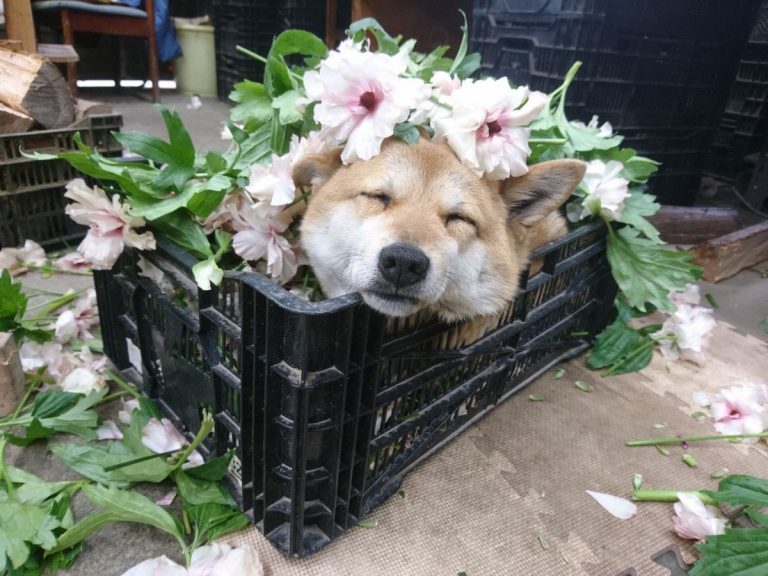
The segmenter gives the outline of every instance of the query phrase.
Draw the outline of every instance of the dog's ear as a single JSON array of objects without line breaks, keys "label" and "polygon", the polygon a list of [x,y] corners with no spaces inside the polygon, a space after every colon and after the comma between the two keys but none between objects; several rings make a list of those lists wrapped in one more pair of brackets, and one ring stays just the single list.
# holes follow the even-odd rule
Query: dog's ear
[{"label": "dog's ear", "polygon": [[298,162],[292,171],[292,175],[295,182],[298,186],[316,188],[328,181],[331,177],[342,165],[340,157],[341,149],[334,149],[325,152],[307,155]]},{"label": "dog's ear", "polygon": [[502,183],[501,192],[508,208],[510,221],[520,223],[527,226],[531,226],[558,208],[568,197],[581,181],[586,169],[586,163],[576,160],[553,160],[532,165],[524,176],[512,177]]}]

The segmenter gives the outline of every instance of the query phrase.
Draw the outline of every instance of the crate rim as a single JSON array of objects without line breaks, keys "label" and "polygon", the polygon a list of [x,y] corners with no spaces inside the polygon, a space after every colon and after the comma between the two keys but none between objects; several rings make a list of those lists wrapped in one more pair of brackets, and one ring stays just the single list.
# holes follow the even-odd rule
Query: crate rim
[{"label": "crate rim", "polygon": [[[314,302],[306,301],[276,283],[271,279],[257,271],[243,271],[237,272],[227,271],[224,278],[240,281],[260,291],[279,307],[287,311],[312,316],[320,316],[334,313],[363,304],[364,300],[361,295],[357,292]],[[569,229],[565,235],[538,247],[531,251],[529,260],[539,259],[563,245],[599,230],[605,223],[599,220],[595,220]],[[191,273],[191,269],[198,261],[191,253],[166,238],[157,238],[156,241],[159,248],[184,268],[185,272]]]}]

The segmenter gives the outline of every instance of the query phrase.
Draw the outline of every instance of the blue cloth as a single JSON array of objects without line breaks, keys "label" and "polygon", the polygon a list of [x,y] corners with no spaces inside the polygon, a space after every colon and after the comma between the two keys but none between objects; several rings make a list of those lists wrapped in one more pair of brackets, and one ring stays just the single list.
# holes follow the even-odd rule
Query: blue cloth
[{"label": "blue cloth", "polygon": [[[181,47],[176,39],[175,30],[170,16],[168,0],[155,0],[155,20],[157,43],[158,58],[161,62],[165,62],[176,59],[182,55]],[[118,0],[120,4],[134,8],[138,8],[143,5],[143,0]]]}]

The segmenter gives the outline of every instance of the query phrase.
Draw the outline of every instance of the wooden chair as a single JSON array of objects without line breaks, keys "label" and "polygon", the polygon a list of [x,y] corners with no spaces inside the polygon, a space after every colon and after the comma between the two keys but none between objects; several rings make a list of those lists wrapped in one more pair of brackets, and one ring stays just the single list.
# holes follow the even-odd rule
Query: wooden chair
[{"label": "wooden chair", "polygon": [[[159,102],[159,68],[157,56],[157,42],[155,24],[154,0],[145,0],[144,10],[113,4],[98,4],[75,0],[43,0],[33,2],[34,11],[60,11],[64,43],[74,46],[74,32],[84,32],[118,36],[145,38],[148,42],[148,53],[149,73],[152,84],[152,102]],[[73,62],[67,64],[67,72],[69,87],[73,94],[77,96],[77,65]]]}]

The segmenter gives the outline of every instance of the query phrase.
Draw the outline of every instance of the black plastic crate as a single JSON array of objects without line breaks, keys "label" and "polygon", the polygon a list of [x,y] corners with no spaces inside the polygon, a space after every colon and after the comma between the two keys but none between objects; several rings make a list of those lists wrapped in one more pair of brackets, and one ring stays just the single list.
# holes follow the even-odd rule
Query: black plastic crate
[{"label": "black plastic crate", "polygon": [[93,115],[67,128],[0,135],[0,248],[20,245],[27,239],[34,240],[46,248],[75,243],[85,234],[85,228],[75,223],[63,212],[68,200],[63,196],[66,183],[80,176],[65,160],[34,160],[24,157],[20,151],[51,153],[78,150],[73,136],[79,132],[84,142],[106,156],[119,156],[122,152],[122,147],[112,135],[112,131],[119,131],[122,125],[122,115]]},{"label": "black plastic crate", "polygon": [[354,525],[383,500],[396,491],[405,473],[495,406],[556,363],[583,351],[611,318],[616,287],[605,257],[604,224],[585,225],[535,252],[544,265],[535,276],[523,275],[520,293],[494,329],[470,346],[451,346],[458,328],[435,322],[408,326],[391,324],[354,294],[316,303],[304,302],[257,273],[228,273],[219,289],[199,294],[188,272],[194,260],[174,246],[160,243],[159,251],[140,255],[162,268],[177,287],[170,296],[136,272],[138,253],[129,249],[112,270],[94,272],[105,351],[123,375],[156,400],[169,418],[191,438],[198,429],[203,409],[214,408],[215,435],[201,448],[207,457],[234,449],[237,453],[227,477],[234,497],[268,539],[284,553],[299,556],[313,553]]},{"label": "black plastic crate", "polygon": [[[681,155],[667,154],[659,171],[650,180],[651,190],[665,203],[691,203],[694,198],[735,70],[759,4],[757,0],[740,0],[729,3],[716,0],[635,0],[631,2],[604,0],[479,0],[474,3],[472,26],[472,48],[481,53],[485,70],[495,76],[507,75],[512,82],[548,92],[558,87],[573,62],[580,60],[583,64],[568,94],[567,112],[571,118],[586,120],[596,113],[621,133],[633,130],[662,132],[670,128],[692,132],[704,128],[707,136],[696,149],[685,148]],[[691,153],[699,158],[691,162]]]},{"label": "black plastic crate", "polygon": [[237,52],[235,46],[240,45],[266,57],[275,36],[287,29],[301,29],[310,31],[322,38],[325,32],[326,7],[324,2],[314,2],[310,0],[277,0],[272,2],[241,0],[217,0],[213,5],[213,21],[215,29],[215,35],[217,70],[217,89],[219,98],[226,100],[234,84],[244,79],[257,80],[262,78],[264,69],[262,64]]}]

